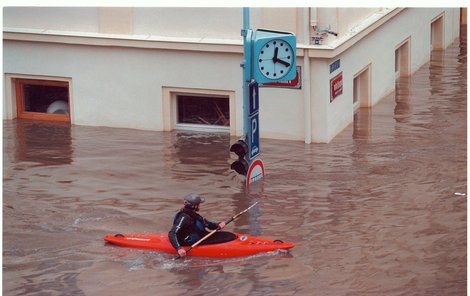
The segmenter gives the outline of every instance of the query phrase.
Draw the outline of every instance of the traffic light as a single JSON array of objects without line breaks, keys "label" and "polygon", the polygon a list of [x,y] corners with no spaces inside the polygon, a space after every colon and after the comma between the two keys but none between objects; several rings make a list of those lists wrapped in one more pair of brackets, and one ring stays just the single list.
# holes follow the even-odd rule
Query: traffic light
[{"label": "traffic light", "polygon": [[248,145],[243,140],[239,140],[231,146],[230,151],[230,152],[234,152],[238,157],[238,158],[239,159],[232,163],[230,168],[234,170],[239,174],[244,175],[246,176],[249,166],[249,164],[245,158],[245,157],[248,152]]}]

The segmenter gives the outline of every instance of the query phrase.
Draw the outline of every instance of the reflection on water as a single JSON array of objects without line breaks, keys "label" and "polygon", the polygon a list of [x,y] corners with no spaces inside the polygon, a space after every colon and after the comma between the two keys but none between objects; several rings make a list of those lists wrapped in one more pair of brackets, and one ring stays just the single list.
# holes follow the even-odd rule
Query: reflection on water
[{"label": "reflection on water", "polygon": [[[40,122],[4,121],[3,255],[4,295],[147,295],[151,290],[161,295],[385,295],[463,295],[466,290],[466,123],[466,42],[453,44],[447,51],[433,53],[431,61],[411,77],[398,79],[395,93],[385,98],[372,109],[359,109],[354,118],[354,122],[329,144],[307,144],[291,141],[262,140],[266,176],[262,192],[255,195],[245,195],[240,178],[230,168],[229,144],[236,140],[225,134],[177,132],[155,132],[55,124]],[[116,232],[133,233],[169,231],[174,213],[181,207],[181,197],[190,192],[201,192],[207,199],[200,212],[210,219],[225,220],[259,200],[260,204],[228,226],[229,230],[297,242],[289,254],[272,254],[230,259],[192,258],[175,262],[168,254],[105,245],[102,240],[103,234]]]},{"label": "reflection on water", "polygon": [[38,163],[40,165],[50,165],[71,164],[73,151],[71,146],[72,142],[71,138],[71,129],[70,124],[58,122],[59,123],[51,122],[38,122],[30,120],[21,120],[15,125],[14,150],[16,154],[17,162],[23,161],[26,162],[30,161]]}]

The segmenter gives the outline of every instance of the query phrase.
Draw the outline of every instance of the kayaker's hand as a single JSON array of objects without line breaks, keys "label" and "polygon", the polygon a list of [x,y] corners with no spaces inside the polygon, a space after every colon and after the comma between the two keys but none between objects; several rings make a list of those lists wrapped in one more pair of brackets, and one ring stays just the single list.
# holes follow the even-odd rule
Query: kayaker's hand
[{"label": "kayaker's hand", "polygon": [[223,229],[226,225],[226,223],[225,222],[221,222],[220,224],[219,222],[218,229],[218,230]]},{"label": "kayaker's hand", "polygon": [[178,253],[181,258],[182,257],[186,256],[186,252],[185,249],[181,248],[178,250]]}]

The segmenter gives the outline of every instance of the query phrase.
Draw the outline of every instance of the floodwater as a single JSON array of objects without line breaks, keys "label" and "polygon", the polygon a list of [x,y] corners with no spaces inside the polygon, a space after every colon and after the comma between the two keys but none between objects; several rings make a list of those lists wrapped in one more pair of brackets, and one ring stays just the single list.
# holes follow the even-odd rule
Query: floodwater
[{"label": "floodwater", "polygon": [[[267,168],[262,193],[246,195],[239,176],[230,169],[229,147],[236,139],[227,135],[183,132],[158,132],[78,126],[29,121],[3,121],[3,295],[465,295],[467,283],[467,145],[467,48],[464,40],[455,43],[445,51],[434,53],[431,61],[411,77],[398,81],[396,92],[385,98],[371,110],[362,109],[355,115],[355,121],[329,144],[305,144],[301,142],[262,139],[262,158]],[[226,220],[255,202],[260,201],[251,211],[227,226],[227,230],[296,242],[296,247],[287,253],[276,252],[243,258],[217,259],[192,257],[173,262],[172,255],[151,251],[123,248],[105,244],[101,237],[108,233],[168,232],[174,213],[181,205],[183,196],[190,192],[199,192],[207,198],[200,213],[215,220]]]}]

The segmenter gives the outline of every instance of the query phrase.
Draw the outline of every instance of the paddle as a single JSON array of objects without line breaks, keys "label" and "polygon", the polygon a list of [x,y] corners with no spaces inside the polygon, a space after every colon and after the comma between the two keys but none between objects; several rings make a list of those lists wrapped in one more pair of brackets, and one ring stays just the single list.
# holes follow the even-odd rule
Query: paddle
[{"label": "paddle", "polygon": [[[187,249],[186,248],[186,253],[187,253],[202,242],[219,230],[217,229],[210,231],[206,236],[205,236],[192,245]],[[226,224],[226,225],[233,221],[244,213],[246,212],[256,205],[260,201],[258,201],[256,202],[246,209],[232,217],[224,223]],[[182,257],[179,254],[173,259],[176,260]]]}]

